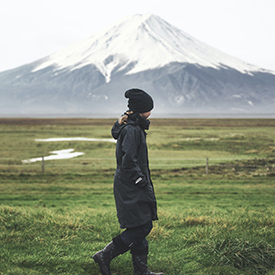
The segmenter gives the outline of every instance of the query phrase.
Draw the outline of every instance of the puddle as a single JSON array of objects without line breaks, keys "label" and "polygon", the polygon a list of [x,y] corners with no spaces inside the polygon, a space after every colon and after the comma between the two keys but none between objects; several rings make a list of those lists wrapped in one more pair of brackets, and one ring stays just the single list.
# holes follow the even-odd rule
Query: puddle
[{"label": "puddle", "polygon": [[67,141],[92,141],[109,142],[116,143],[116,140],[112,139],[105,139],[91,138],[75,137],[73,138],[55,138],[39,139],[35,139],[35,141],[40,142],[50,142]]},{"label": "puddle", "polygon": [[[63,150],[59,150],[49,152],[53,155],[45,156],[43,161],[47,160],[51,160],[66,159],[77,157],[85,154],[82,152],[74,152],[74,149],[65,149]],[[39,139],[35,139],[36,142],[49,142],[68,141],[90,141],[95,142],[93,141],[100,142],[109,142],[116,143],[116,140],[112,139],[108,139],[88,138],[78,137],[70,138],[72,137],[68,138],[55,138]],[[30,163],[40,161],[42,161],[42,155],[41,157],[24,160],[22,160],[22,163]]]},{"label": "puddle", "polygon": [[[74,149],[64,149],[62,150],[53,151],[49,152],[53,155],[45,156],[44,155],[44,160],[52,160],[63,159],[67,159],[77,157],[85,154],[82,152],[74,152]],[[40,161],[42,161],[42,157],[38,157],[40,158],[35,158],[24,160],[22,160],[22,163],[30,163]]]},{"label": "puddle", "polygon": [[220,139],[218,138],[204,138],[206,139],[200,138],[185,138],[181,140],[190,141],[196,141],[200,140],[211,141],[217,141]]}]

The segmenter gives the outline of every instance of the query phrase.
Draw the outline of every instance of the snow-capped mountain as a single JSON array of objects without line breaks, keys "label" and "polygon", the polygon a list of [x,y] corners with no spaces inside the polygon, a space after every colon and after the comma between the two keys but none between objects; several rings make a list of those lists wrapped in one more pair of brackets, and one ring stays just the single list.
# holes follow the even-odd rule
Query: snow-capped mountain
[{"label": "snow-capped mountain", "polygon": [[124,111],[126,107],[126,101],[123,97],[124,91],[129,88],[138,87],[146,90],[155,98],[157,113],[211,112],[258,111],[273,111],[275,101],[275,73],[241,61],[201,42],[168,23],[155,15],[148,14],[130,16],[122,19],[109,28],[103,30],[91,37],[35,62],[15,69],[0,73],[0,113],[66,113],[70,114],[85,113],[115,113]]},{"label": "snow-capped mountain", "polygon": [[74,70],[90,64],[94,64],[106,78],[107,82],[109,82],[113,69],[120,66],[120,70],[126,67],[130,64],[135,64],[128,74],[131,74],[162,67],[173,62],[195,64],[206,67],[218,68],[224,66],[232,68],[242,72],[259,71],[260,69],[255,66],[250,65],[235,58],[225,54],[199,41],[156,16],[150,15],[138,15],[125,18],[110,28],[102,31],[88,39],[67,48],[52,55],[44,62],[35,68],[34,72],[50,66],[56,66],[56,70],[67,68]]}]

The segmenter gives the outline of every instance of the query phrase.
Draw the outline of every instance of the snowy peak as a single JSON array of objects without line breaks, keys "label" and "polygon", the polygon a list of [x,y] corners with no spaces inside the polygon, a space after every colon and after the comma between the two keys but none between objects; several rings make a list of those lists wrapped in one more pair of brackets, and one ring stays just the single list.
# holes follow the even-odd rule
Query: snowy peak
[{"label": "snowy peak", "polygon": [[236,114],[243,113],[274,113],[275,99],[274,91],[275,83],[275,73],[253,66],[221,52],[203,43],[163,20],[159,17],[150,14],[130,16],[99,32],[91,37],[44,58],[6,72],[0,73],[0,109],[3,114],[49,114],[76,115],[91,114],[111,117],[119,115],[126,106],[126,101],[121,100],[121,92],[132,87],[141,87],[152,94],[156,103],[154,113],[162,115],[166,114],[205,113],[211,114],[220,113]]},{"label": "snowy peak", "polygon": [[66,48],[48,57],[37,67],[32,71],[37,71],[53,65],[57,71],[66,68],[70,70],[74,70],[91,64],[95,65],[98,69],[105,77],[108,83],[111,79],[112,72],[115,68],[117,71],[125,69],[128,65],[132,65],[130,70],[128,70],[128,74],[132,74],[146,70],[158,68],[174,62],[194,64],[198,66],[215,68],[228,67],[235,69],[243,73],[249,73],[255,71],[262,71],[257,67],[243,62],[201,42],[168,23],[157,16],[151,14],[139,15],[129,16],[117,22],[110,27],[101,31],[89,38]]}]

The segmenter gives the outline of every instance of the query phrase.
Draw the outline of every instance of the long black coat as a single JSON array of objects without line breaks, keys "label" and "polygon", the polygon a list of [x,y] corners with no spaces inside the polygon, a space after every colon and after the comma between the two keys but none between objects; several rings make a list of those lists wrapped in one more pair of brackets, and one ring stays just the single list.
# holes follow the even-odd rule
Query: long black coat
[{"label": "long black coat", "polygon": [[146,133],[139,124],[138,121],[129,120],[127,124],[121,125],[117,122],[114,125],[112,129],[112,135],[117,140],[116,153],[117,167],[114,179],[114,194],[117,211],[117,215],[121,228],[133,228],[144,224],[152,220],[157,220],[157,208],[155,195],[153,185],[150,177],[150,173],[148,163],[148,154],[146,140]]}]

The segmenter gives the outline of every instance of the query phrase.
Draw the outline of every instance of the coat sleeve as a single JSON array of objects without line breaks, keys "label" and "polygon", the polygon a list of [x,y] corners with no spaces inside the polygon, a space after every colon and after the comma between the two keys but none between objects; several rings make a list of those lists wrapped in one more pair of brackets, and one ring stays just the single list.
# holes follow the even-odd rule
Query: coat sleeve
[{"label": "coat sleeve", "polygon": [[127,173],[128,177],[131,179],[132,183],[136,185],[141,188],[147,185],[147,180],[145,176],[142,172],[139,165],[138,158],[138,152],[141,141],[141,132],[136,127],[132,126],[127,126],[129,127],[125,127],[124,132],[122,144],[122,167],[123,171]]}]

